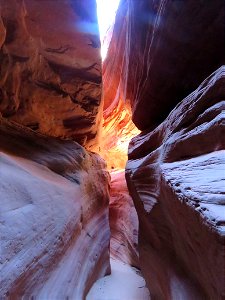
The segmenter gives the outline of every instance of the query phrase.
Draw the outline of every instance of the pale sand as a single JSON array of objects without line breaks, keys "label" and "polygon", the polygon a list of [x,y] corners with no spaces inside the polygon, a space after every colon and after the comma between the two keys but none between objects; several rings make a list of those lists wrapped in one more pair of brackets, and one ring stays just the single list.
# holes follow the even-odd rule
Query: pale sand
[{"label": "pale sand", "polygon": [[103,278],[99,279],[93,286],[89,292],[87,296],[86,300],[149,300],[150,298],[148,289],[146,288],[145,281],[140,275],[140,273],[137,269],[132,267],[129,265],[117,260],[111,258],[111,264],[112,274]]}]

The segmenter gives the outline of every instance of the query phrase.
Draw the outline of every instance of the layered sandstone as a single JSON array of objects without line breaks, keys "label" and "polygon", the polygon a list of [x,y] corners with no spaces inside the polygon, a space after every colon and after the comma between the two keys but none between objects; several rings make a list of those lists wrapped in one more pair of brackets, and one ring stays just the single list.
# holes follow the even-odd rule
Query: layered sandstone
[{"label": "layered sandstone", "polygon": [[110,244],[110,254],[112,258],[125,262],[127,264],[137,267],[139,267],[138,254],[138,220],[137,213],[135,209],[133,201],[129,193],[126,182],[125,177],[125,173],[123,169],[119,171],[110,173],[111,177],[110,192],[109,215],[109,219],[111,235]]},{"label": "layered sandstone", "polygon": [[141,130],[153,128],[160,124],[177,104],[190,93],[199,86],[202,81],[225,62],[225,30],[224,26],[225,12],[225,2],[220,0],[210,1],[200,1],[192,0],[188,1],[142,0],[121,0],[117,16],[109,52],[108,67],[108,72],[104,73],[109,84],[106,88],[106,93],[112,94],[112,101],[118,90],[132,105],[132,118],[136,126]]},{"label": "layered sandstone", "polygon": [[225,66],[222,66],[202,83],[195,91],[178,104],[162,124],[152,131],[147,131],[132,139],[129,149],[129,159],[126,169],[126,173],[129,189],[132,196],[138,213],[140,225],[139,242],[141,268],[150,289],[151,295],[157,299],[173,299],[179,295],[184,299],[222,299],[225,295],[225,260],[224,256],[225,234],[225,171],[225,70]]},{"label": "layered sandstone", "polygon": [[60,1],[10,0],[6,1],[0,0],[0,59],[1,63],[0,76],[0,111],[4,117],[50,136],[69,137],[88,147],[96,145],[96,137],[98,136],[102,113],[101,90],[101,65],[99,36],[96,13],[96,0],[77,1],[69,0]]},{"label": "layered sandstone", "polygon": [[104,101],[103,118],[103,125],[101,147],[104,149],[101,154],[107,162],[109,169],[124,169],[126,164],[127,158],[128,145],[131,138],[138,134],[140,132],[136,127],[132,121],[132,116],[129,99],[127,97],[127,85],[129,56],[127,52],[127,44],[125,41],[125,37],[128,31],[128,3],[125,1],[120,1],[119,7],[118,9],[114,26],[109,30],[113,31],[112,38],[109,47],[107,56],[103,63],[103,97]]},{"label": "layered sandstone", "polygon": [[33,298],[38,299],[84,299],[89,289],[98,278],[110,272],[109,259],[109,239],[110,235],[108,217],[109,191],[109,176],[102,159],[96,154],[88,152],[78,144],[72,141],[43,136],[27,128],[9,122],[0,118],[0,154],[1,232],[1,261],[0,276],[1,280],[0,293],[0,298],[9,299]]}]

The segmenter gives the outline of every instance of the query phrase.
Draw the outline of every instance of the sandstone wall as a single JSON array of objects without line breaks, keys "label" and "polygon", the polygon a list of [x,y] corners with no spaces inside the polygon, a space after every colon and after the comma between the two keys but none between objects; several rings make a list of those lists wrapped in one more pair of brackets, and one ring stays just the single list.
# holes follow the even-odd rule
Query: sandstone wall
[{"label": "sandstone wall", "polygon": [[[225,234],[225,184],[225,113],[225,68],[223,65],[209,77],[191,94],[175,107],[166,119],[155,130],[144,132],[132,139],[129,148],[128,160],[126,171],[128,186],[138,212],[140,228],[139,235],[140,263],[142,271],[146,279],[152,296],[158,299],[174,299],[180,295],[183,299],[223,299],[225,292],[225,260],[224,256]],[[195,294],[198,290],[202,295]]]},{"label": "sandstone wall", "polygon": [[98,155],[88,152],[78,144],[72,141],[64,141],[56,138],[43,136],[25,127],[14,124],[0,118],[0,207],[1,240],[0,299],[32,299],[83,299],[94,282],[100,277],[110,273],[109,256],[109,241],[110,235],[108,215],[109,195],[109,175],[105,168],[105,163]]},{"label": "sandstone wall", "polygon": [[122,171],[111,172],[110,196],[109,211],[109,220],[111,233],[110,246],[110,254],[112,258],[120,260],[127,264],[137,267],[139,267],[138,242],[138,233],[139,227],[137,213],[132,199],[130,195],[128,190],[127,185],[125,178],[125,174],[124,170],[120,170]]},{"label": "sandstone wall", "polygon": [[225,31],[224,27],[225,9],[224,1],[220,0],[210,1],[200,1],[192,0],[188,1],[172,0],[121,0],[109,52],[112,56],[106,64],[107,68],[104,72],[106,79],[110,77],[111,81],[107,79],[106,93],[109,93],[109,98],[114,99],[117,91],[130,101],[132,108],[132,118],[135,124],[140,130],[153,129],[164,120],[177,103],[198,87],[201,82],[225,62]]},{"label": "sandstone wall", "polygon": [[44,1],[26,0],[0,0],[0,111],[4,117],[50,136],[65,137],[71,138],[86,146],[93,146],[96,142],[102,113],[101,92],[101,84],[102,78],[99,34],[96,13],[96,0],[72,0],[56,1],[48,0]]}]

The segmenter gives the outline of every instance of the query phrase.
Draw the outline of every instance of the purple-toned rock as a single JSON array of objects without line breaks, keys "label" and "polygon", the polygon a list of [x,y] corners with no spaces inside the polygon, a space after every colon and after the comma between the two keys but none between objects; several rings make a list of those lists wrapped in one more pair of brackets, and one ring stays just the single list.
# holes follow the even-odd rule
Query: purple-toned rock
[{"label": "purple-toned rock", "polygon": [[109,218],[111,234],[110,245],[110,253],[111,257],[115,258],[135,267],[139,267],[138,250],[138,220],[137,213],[135,209],[133,201],[129,193],[126,182],[124,170],[120,171],[110,173],[111,177],[110,199],[109,210]]},{"label": "purple-toned rock", "polygon": [[126,174],[129,190],[133,198],[138,213],[140,225],[139,241],[141,270],[147,281],[152,296],[158,299],[174,299],[174,295],[180,296],[184,299],[223,299],[225,295],[225,258],[224,254],[225,236],[225,115],[225,67],[222,66],[201,84],[198,89],[184,99],[154,131],[142,133],[131,141],[129,149],[129,159],[126,169]]},{"label": "purple-toned rock", "polygon": [[84,299],[93,283],[99,278],[110,273],[109,256],[109,241],[110,235],[108,215],[109,197],[109,175],[105,168],[105,162],[96,154],[88,152],[78,144],[72,141],[67,141],[41,135],[27,128],[0,118],[0,212],[1,235],[0,270],[0,299]]}]

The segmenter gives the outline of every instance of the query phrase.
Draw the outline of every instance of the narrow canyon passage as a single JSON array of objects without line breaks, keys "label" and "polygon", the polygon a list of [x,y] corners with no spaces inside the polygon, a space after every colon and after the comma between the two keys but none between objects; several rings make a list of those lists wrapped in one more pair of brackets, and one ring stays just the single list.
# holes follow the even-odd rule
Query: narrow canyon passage
[{"label": "narrow canyon passage", "polygon": [[225,300],[225,97],[225,2],[221,0],[204,1],[156,0],[29,0],[0,0],[0,300],[150,300]]},{"label": "narrow canyon passage", "polygon": [[127,188],[125,177],[124,170],[111,172],[111,184],[109,210],[109,218],[111,234],[110,243],[110,253],[111,275],[110,275],[98,280],[94,285],[87,296],[87,300],[117,300],[122,299],[139,300],[149,300],[150,298],[148,289],[139,269],[138,250],[138,221],[137,214]]},{"label": "narrow canyon passage", "polygon": [[138,217],[131,197],[129,194],[125,177],[125,166],[127,161],[128,145],[131,139],[140,132],[133,123],[130,105],[125,96],[120,89],[115,90],[113,86],[112,70],[110,70],[109,65],[116,58],[111,56],[110,51],[107,53],[112,38],[116,12],[120,1],[105,1],[97,0],[98,10],[98,17],[100,29],[102,62],[103,64],[103,119],[102,136],[100,154],[105,160],[110,173],[111,180],[110,185],[109,218],[109,222],[111,235],[110,240],[110,253],[111,275],[97,281],[92,288],[87,296],[87,300],[117,300],[122,299],[137,300],[150,300],[150,295],[139,269],[138,248]]},{"label": "narrow canyon passage", "polygon": [[[67,299],[82,300],[98,278],[110,273],[109,252],[111,257],[112,277],[106,285],[105,299],[149,299],[149,292],[139,271],[130,266],[139,268],[137,251],[138,227],[137,215],[126,185],[124,168],[127,160],[127,150],[130,139],[139,132],[131,120],[131,108],[120,93],[114,96],[115,89],[101,90],[99,85],[100,77],[107,82],[109,76],[100,74],[101,67],[93,63],[93,69],[89,73],[89,60],[95,60],[99,49],[95,50],[96,36],[88,34],[84,37],[80,30],[82,15],[89,7],[75,2],[72,7],[76,15],[71,12],[70,1],[62,8],[60,3],[44,2],[45,9],[33,1],[27,2],[21,5],[12,0],[10,3],[1,3],[1,29],[3,33],[1,56],[2,60],[6,59],[1,70],[1,115],[0,124],[1,154],[0,158],[1,168],[0,173],[3,180],[0,186],[1,198],[1,239],[3,252],[1,256],[1,297],[13,299],[25,297],[33,297],[39,299]],[[54,32],[44,30],[57,20],[66,17],[67,21],[62,27],[58,26],[53,30],[60,32],[63,44],[69,38],[70,46],[59,46],[56,34],[54,39]],[[99,153],[106,160],[111,176],[111,183],[103,162],[97,155],[88,152],[77,144],[71,141],[71,137],[85,147]],[[86,50],[84,64],[80,57],[80,66],[70,64],[74,57],[84,54],[76,53],[78,48]],[[73,33],[71,38],[63,33],[69,34],[71,21],[77,18],[78,33]],[[94,53],[87,51],[86,41],[93,44]],[[99,299],[99,293],[89,296],[91,300]],[[29,41],[21,46],[24,37]],[[111,185],[110,194],[108,198],[108,185]],[[37,27],[31,26],[32,22],[37,22]],[[12,64],[7,61],[7,57],[12,59]],[[44,12],[53,11],[51,16]],[[120,293],[115,295],[115,287]],[[12,28],[18,23],[18,29]],[[62,99],[63,105],[57,105]],[[13,93],[13,98],[8,98]]]}]

